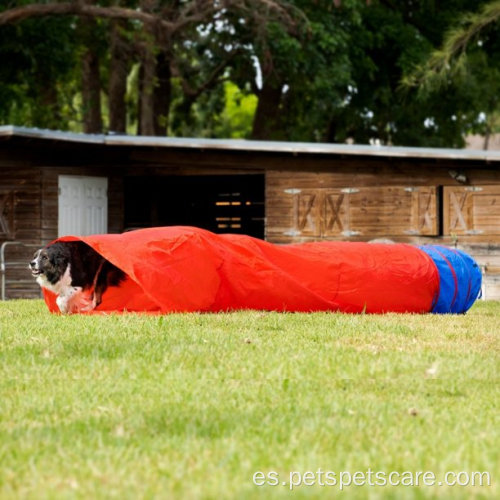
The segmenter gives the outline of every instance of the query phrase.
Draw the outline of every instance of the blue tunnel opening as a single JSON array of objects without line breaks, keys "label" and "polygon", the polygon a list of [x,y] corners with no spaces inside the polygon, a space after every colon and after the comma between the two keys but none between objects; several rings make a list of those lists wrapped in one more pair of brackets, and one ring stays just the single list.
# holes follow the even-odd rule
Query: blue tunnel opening
[{"label": "blue tunnel opening", "polygon": [[440,289],[439,294],[431,312],[438,313],[465,313],[480,295],[482,279],[480,268],[473,258],[466,253],[460,250],[437,245],[426,245],[419,248],[430,256],[433,260],[438,270],[440,279]]}]

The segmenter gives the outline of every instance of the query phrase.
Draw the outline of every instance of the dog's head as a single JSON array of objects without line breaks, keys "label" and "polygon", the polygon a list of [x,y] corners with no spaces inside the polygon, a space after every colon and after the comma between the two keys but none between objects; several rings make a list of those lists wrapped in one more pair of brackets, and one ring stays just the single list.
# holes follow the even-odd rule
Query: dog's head
[{"label": "dog's head", "polygon": [[59,243],[56,243],[36,251],[29,265],[32,275],[36,278],[44,278],[52,283],[58,281],[65,271],[68,265],[70,256],[67,248]]}]

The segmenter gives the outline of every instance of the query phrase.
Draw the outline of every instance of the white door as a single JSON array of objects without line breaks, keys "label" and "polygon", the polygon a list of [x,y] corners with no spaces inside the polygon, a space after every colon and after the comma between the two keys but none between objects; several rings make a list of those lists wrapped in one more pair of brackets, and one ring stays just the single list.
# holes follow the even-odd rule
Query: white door
[{"label": "white door", "polygon": [[106,233],[108,229],[108,218],[107,209],[108,205],[107,194],[108,179],[104,177],[70,176],[60,175],[59,180],[58,219],[58,236],[72,235],[81,236]]}]

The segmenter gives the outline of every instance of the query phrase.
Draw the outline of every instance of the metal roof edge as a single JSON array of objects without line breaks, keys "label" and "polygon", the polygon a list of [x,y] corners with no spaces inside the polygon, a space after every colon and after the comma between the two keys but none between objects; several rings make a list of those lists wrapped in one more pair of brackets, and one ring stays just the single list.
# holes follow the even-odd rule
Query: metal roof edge
[{"label": "metal roof edge", "polygon": [[246,151],[288,153],[296,155],[301,154],[331,154],[373,156],[448,159],[500,161],[500,151],[436,148],[403,147],[399,146],[353,145],[347,144],[325,143],[287,142],[261,141],[238,139],[179,138],[173,137],[138,136],[114,135],[105,137],[105,143],[111,145],[162,147],[170,147],[208,149],[223,149],[237,151]]},{"label": "metal roof edge", "polygon": [[0,126],[0,136],[9,136],[13,135],[14,127],[11,125],[2,125],[4,126]]},{"label": "metal roof edge", "polygon": [[7,125],[5,126],[0,126],[0,136],[14,136],[37,139],[57,140],[62,141],[96,144],[104,144],[104,135],[100,134],[88,134],[59,131],[25,127],[17,126]]},{"label": "metal roof edge", "polygon": [[170,137],[88,134],[48,130],[5,125],[0,127],[0,136],[14,136],[30,138],[82,143],[87,144],[100,144],[108,146],[151,147],[162,148],[177,148],[207,150],[218,150],[241,151],[299,154],[325,154],[353,156],[368,156],[408,158],[449,159],[487,161],[500,161],[500,151],[436,148],[428,148],[393,146],[358,145],[326,143],[258,141],[241,139],[223,139]]}]

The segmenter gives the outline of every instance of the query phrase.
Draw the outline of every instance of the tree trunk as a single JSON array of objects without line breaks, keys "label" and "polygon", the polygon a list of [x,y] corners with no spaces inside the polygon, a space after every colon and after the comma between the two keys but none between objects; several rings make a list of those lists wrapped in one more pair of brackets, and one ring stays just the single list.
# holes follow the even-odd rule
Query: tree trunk
[{"label": "tree trunk", "polygon": [[[155,114],[154,107],[154,92],[156,72],[156,58],[154,53],[156,41],[155,30],[154,26],[143,26],[144,38],[140,50],[141,65],[139,75],[138,117],[138,135],[155,135],[155,122],[154,118]],[[142,11],[149,14],[154,6],[154,0],[140,0],[139,5]]]},{"label": "tree trunk", "polygon": [[323,137],[323,142],[330,143],[335,143],[336,141],[337,125],[337,119],[335,118],[331,118],[328,123],[327,128]]},{"label": "tree trunk", "polygon": [[126,27],[126,23],[122,21],[115,21],[111,22],[110,59],[109,96],[109,108],[110,122],[109,126],[110,132],[119,133],[126,133],[126,105],[125,101],[127,88],[127,78],[130,68],[130,57],[128,45],[122,34]]},{"label": "tree trunk", "polygon": [[142,91],[143,73],[144,73],[142,64],[141,64],[138,71],[137,94],[138,95],[137,102],[137,129],[136,134],[141,136],[141,130],[142,128],[141,123],[142,109],[141,99]]},{"label": "tree trunk", "polygon": [[254,118],[251,138],[257,140],[267,140],[276,138],[278,130],[277,129],[279,114],[280,103],[282,95],[282,85],[278,84],[274,85],[268,82],[264,81],[263,86],[258,95],[258,102]]},{"label": "tree trunk", "polygon": [[490,136],[491,138],[491,132],[488,130],[486,133],[485,138],[484,136],[483,150],[488,150],[489,148]]},{"label": "tree trunk", "polygon": [[171,74],[170,63],[168,55],[164,50],[156,57],[156,82],[157,84],[154,89],[154,113],[155,111],[154,121],[155,135],[160,136],[166,136],[167,134],[169,110],[171,99]]},{"label": "tree trunk", "polygon": [[46,75],[40,75],[40,80],[37,86],[37,92],[39,95],[40,101],[40,106],[35,106],[32,110],[32,124],[36,127],[54,129],[62,129],[62,119],[58,98],[56,83],[57,82],[52,80]]},{"label": "tree trunk", "polygon": [[151,47],[147,43],[142,52],[142,61],[140,70],[139,87],[139,135],[155,135],[154,91],[156,71],[156,61]]},{"label": "tree trunk", "polygon": [[90,48],[83,54],[82,65],[82,91],[83,107],[84,129],[84,133],[102,133],[102,121],[101,110],[99,60],[97,54]]},{"label": "tree trunk", "polygon": [[[101,93],[99,62],[99,57],[95,42],[95,31],[98,23],[93,19],[80,19],[80,32],[86,49],[83,54],[82,59],[82,85],[83,117],[84,133],[102,133],[103,128],[101,110]],[[90,0],[85,3],[92,3]]]}]

